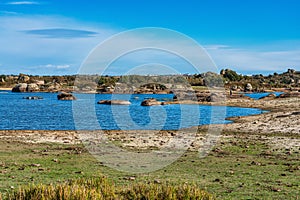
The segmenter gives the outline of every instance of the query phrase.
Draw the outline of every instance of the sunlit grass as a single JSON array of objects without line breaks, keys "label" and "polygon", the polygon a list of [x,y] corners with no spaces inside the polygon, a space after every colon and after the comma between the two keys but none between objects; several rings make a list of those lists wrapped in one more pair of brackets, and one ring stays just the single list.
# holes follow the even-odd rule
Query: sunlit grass
[{"label": "sunlit grass", "polygon": [[215,199],[212,195],[201,189],[195,185],[186,184],[180,185],[173,185],[165,183],[138,183],[127,186],[116,186],[106,178],[100,177],[102,178],[94,178],[71,180],[64,183],[54,185],[52,184],[46,185],[42,184],[38,185],[33,185],[20,187],[19,189],[7,194],[7,196],[3,199],[16,200],[25,200],[29,199],[38,200],[42,199],[45,200],[75,199],[79,200],[94,199],[104,200],[111,199],[125,199],[123,200],[132,199],[160,199],[164,200],[179,199],[193,199],[206,200]]}]

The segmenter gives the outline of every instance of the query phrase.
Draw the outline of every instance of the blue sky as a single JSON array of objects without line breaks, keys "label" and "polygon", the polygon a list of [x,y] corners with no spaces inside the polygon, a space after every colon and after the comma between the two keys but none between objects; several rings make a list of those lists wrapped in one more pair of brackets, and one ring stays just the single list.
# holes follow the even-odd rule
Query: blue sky
[{"label": "blue sky", "polygon": [[[296,0],[254,0],[250,1],[230,0],[207,0],[189,1],[153,0],[149,1],[133,0],[123,1],[119,0],[103,1],[63,0],[9,1],[1,0],[0,5],[0,74],[16,74],[21,72],[31,74],[75,74],[84,60],[97,45],[117,33],[135,28],[148,27],[160,27],[177,31],[190,37],[203,46],[219,69],[230,68],[244,74],[261,73],[265,74],[286,71],[289,67],[300,71],[300,3]],[[112,73],[123,73],[143,58],[145,62],[141,64],[154,63],[167,63],[162,59],[171,60],[172,56],[168,56],[152,53],[147,58],[142,52],[118,62]],[[180,63],[181,67],[174,64],[174,68],[183,73],[194,73],[175,58],[169,64]],[[148,55],[149,51],[143,53]]]}]

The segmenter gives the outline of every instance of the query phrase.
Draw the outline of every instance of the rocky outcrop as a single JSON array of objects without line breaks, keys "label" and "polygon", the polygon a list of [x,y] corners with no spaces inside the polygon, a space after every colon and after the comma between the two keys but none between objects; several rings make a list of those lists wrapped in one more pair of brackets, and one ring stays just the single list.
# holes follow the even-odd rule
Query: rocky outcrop
[{"label": "rocky outcrop", "polygon": [[27,86],[27,92],[35,92],[40,90],[39,86],[37,84],[33,83],[29,84]]},{"label": "rocky outcrop", "polygon": [[195,93],[195,91],[191,90],[174,90],[174,95],[173,99],[177,101],[188,100],[196,101],[204,95],[202,93],[198,94],[200,93]]},{"label": "rocky outcrop", "polygon": [[249,92],[252,91],[253,88],[251,84],[249,83],[248,82],[245,86],[244,90],[245,92]]},{"label": "rocky outcrop", "polygon": [[130,105],[131,103],[131,102],[124,100],[100,100],[100,101],[96,103],[100,104],[113,105]]},{"label": "rocky outcrop", "polygon": [[17,84],[14,88],[13,86],[12,92],[36,92],[40,90],[40,89],[38,85],[34,83],[30,84],[24,83],[21,83]]},{"label": "rocky outcrop", "polygon": [[27,83],[21,83],[14,86],[16,87],[13,87],[12,92],[27,92],[27,85],[28,87]]},{"label": "rocky outcrop", "polygon": [[64,92],[61,92],[61,93],[57,95],[58,100],[76,100],[76,98],[73,94]]},{"label": "rocky outcrop", "polygon": [[[201,102],[206,102],[210,95],[210,92],[198,92],[196,95],[196,101]],[[189,99],[195,101],[194,98]]]},{"label": "rocky outcrop", "polygon": [[156,99],[152,98],[151,99],[147,99],[143,101],[142,100],[141,106],[151,106],[160,105],[164,105],[167,103],[158,101]]},{"label": "rocky outcrop", "polygon": [[176,93],[176,94],[173,99],[175,101],[186,101],[186,100],[190,101],[207,102],[218,102],[225,101],[226,97],[226,96],[224,93],[220,92],[214,92],[212,93],[208,91],[202,92],[196,92],[192,91],[190,92],[186,92]]},{"label": "rocky outcrop", "polygon": [[27,75],[23,74],[19,74],[18,81],[21,82],[28,82],[30,79],[31,78]]},{"label": "rocky outcrop", "polygon": [[212,93],[211,95],[207,97],[206,101],[209,102],[221,102],[226,100],[226,96],[222,93]]},{"label": "rocky outcrop", "polygon": [[23,97],[23,99],[32,100],[39,100],[43,99],[43,97],[37,96],[30,96],[26,97]]},{"label": "rocky outcrop", "polygon": [[45,90],[51,92],[56,92],[61,90],[61,85],[58,83],[49,83],[45,85]]}]

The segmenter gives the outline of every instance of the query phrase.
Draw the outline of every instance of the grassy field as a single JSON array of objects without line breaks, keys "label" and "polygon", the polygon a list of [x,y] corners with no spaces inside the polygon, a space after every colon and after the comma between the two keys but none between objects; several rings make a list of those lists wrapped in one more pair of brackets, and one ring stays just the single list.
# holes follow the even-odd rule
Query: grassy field
[{"label": "grassy field", "polygon": [[223,133],[226,137],[219,142],[219,143],[208,156],[202,159],[198,158],[197,152],[187,152],[182,157],[172,164],[160,170],[151,173],[137,174],[132,174],[116,171],[103,165],[86,151],[83,146],[79,145],[53,144],[31,144],[13,141],[8,141],[4,140],[0,141],[0,191],[3,195],[17,191],[18,187],[30,184],[50,184],[63,183],[67,180],[82,178],[96,178],[105,176],[109,180],[115,183],[118,188],[119,186],[126,187],[135,184],[161,184],[170,183],[175,185],[194,184],[214,195],[219,199],[300,199],[300,157],[299,155],[300,149],[292,151],[284,148],[272,149],[266,141],[262,140],[254,139],[246,134],[232,133]]}]

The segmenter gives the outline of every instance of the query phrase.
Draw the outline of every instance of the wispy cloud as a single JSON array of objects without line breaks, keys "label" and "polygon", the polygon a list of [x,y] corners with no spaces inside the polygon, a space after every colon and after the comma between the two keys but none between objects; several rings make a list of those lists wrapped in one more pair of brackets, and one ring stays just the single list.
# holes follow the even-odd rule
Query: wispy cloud
[{"label": "wispy cloud", "polygon": [[214,50],[223,49],[230,48],[230,46],[226,45],[218,44],[220,45],[208,45],[202,46],[207,50]]},{"label": "wispy cloud", "polygon": [[291,48],[282,41],[281,46],[269,46],[271,47],[264,46],[263,48],[260,46],[249,48],[245,47],[241,48],[228,47],[224,48],[218,48],[206,49],[212,58],[219,68],[230,68],[239,72],[239,73],[250,74],[256,73],[258,72],[266,74],[276,72],[281,72],[285,71],[289,68],[293,68],[300,71],[300,50],[296,48],[295,49]]},{"label": "wispy cloud", "polygon": [[3,10],[4,11],[0,11],[0,14],[7,15],[15,15],[19,14],[19,13],[11,11],[7,11]]},{"label": "wispy cloud", "polygon": [[[75,74],[86,57],[93,48],[120,30],[104,27],[98,24],[89,25],[68,18],[49,16],[34,16],[2,15],[0,18],[0,41],[1,45],[0,52],[0,58],[2,66],[0,68],[0,74],[17,74],[21,72],[31,74]],[[243,46],[238,48],[227,44],[212,44],[204,46],[219,69],[227,67],[231,68],[239,73],[255,73],[259,71],[272,72],[276,71],[280,72],[290,67],[300,71],[300,41],[293,41],[289,43],[279,41],[278,44],[255,46]],[[119,58],[117,56],[124,55],[115,53],[129,47],[133,50],[140,46],[151,47],[155,46],[162,47],[166,49],[177,49],[180,55],[187,55],[192,58],[202,56],[202,54],[196,53],[195,49],[182,41],[171,38],[167,35],[144,33],[140,35],[131,35],[124,39],[116,40],[109,45],[108,48],[104,48],[91,61],[95,60],[95,63],[86,63],[96,67],[103,66],[101,62],[106,61],[112,58],[116,60],[114,69],[116,73],[121,73],[127,70],[132,66],[151,66],[144,64],[157,63],[161,66],[170,66],[179,71],[185,70],[186,64],[183,59],[174,59],[175,55],[170,55],[163,52],[149,51],[134,52]],[[201,66],[205,71],[208,63],[203,59]],[[62,28],[52,28],[54,27],[64,27]]]},{"label": "wispy cloud", "polygon": [[91,31],[85,30],[68,29],[58,28],[53,28],[51,29],[43,29],[27,30],[23,31],[27,34],[37,35],[48,38],[81,38],[92,37],[99,33]]},{"label": "wispy cloud", "polygon": [[[31,74],[75,74],[83,61],[88,54],[97,44],[118,31],[114,29],[108,28],[98,24],[92,25],[79,22],[69,18],[54,16],[48,16],[2,15],[0,18],[0,43],[2,48],[0,48],[0,60],[2,64],[0,68],[0,74],[17,74],[21,72]],[[63,39],[56,30],[56,34],[52,30],[52,36],[40,35],[27,33],[23,31],[36,30],[53,29],[53,27],[62,27],[68,30],[75,30],[90,31],[86,33],[87,32],[75,34],[71,31],[73,35],[66,37],[66,32]],[[86,37],[92,33],[102,33],[100,34],[95,34],[94,37]],[[45,66],[51,63],[54,67],[47,67]],[[57,33],[59,38],[53,39]]]},{"label": "wispy cloud", "polygon": [[41,3],[34,1],[14,1],[12,2],[8,2],[5,4],[10,5],[38,5]]},{"label": "wispy cloud", "polygon": [[39,67],[51,68],[62,69],[66,69],[71,67],[72,66],[68,64],[62,65],[58,65],[48,64],[45,66],[41,66]]}]

